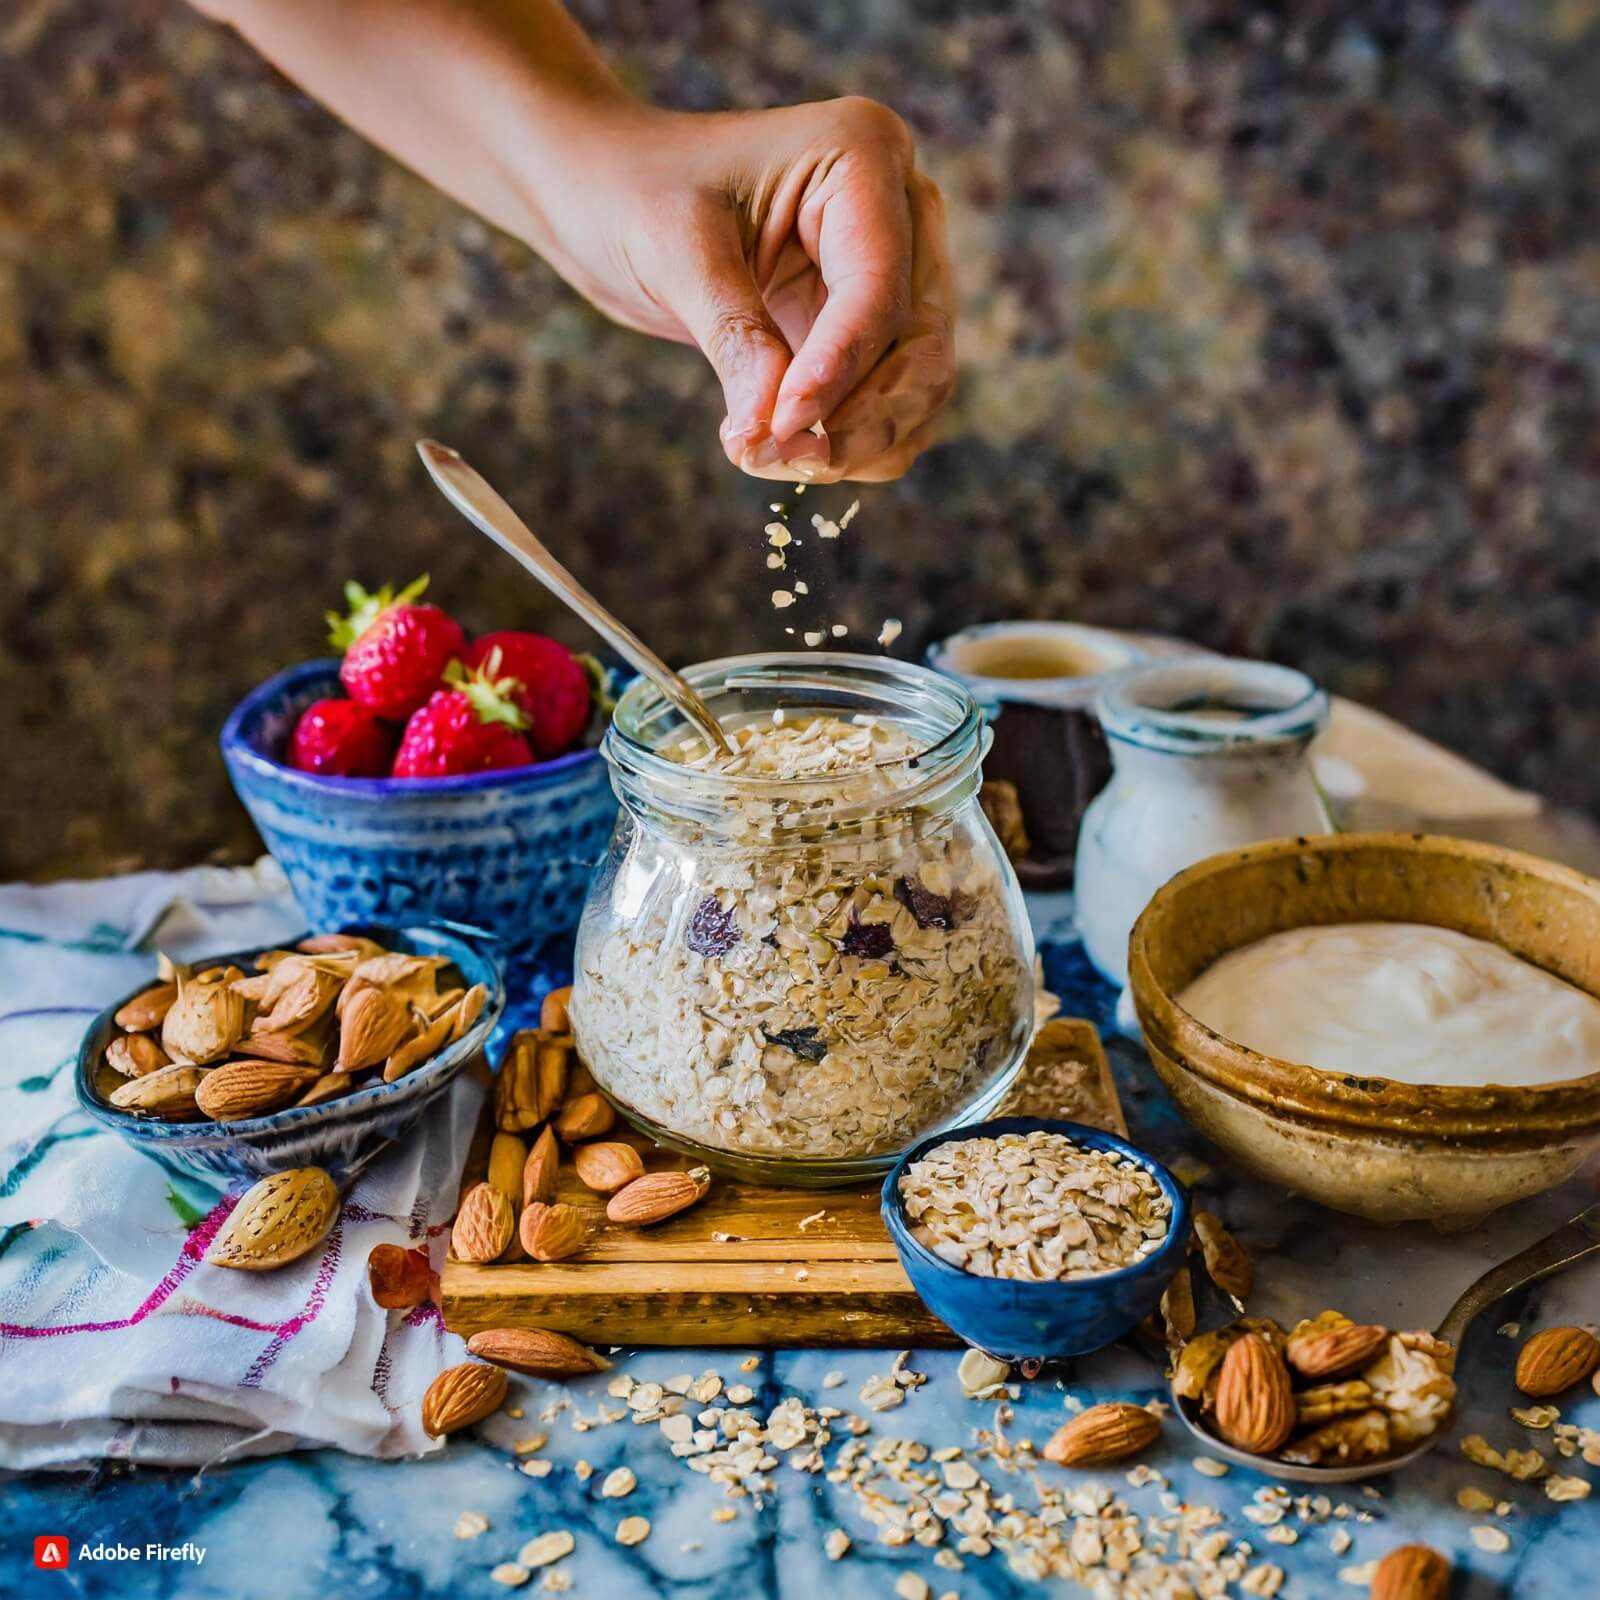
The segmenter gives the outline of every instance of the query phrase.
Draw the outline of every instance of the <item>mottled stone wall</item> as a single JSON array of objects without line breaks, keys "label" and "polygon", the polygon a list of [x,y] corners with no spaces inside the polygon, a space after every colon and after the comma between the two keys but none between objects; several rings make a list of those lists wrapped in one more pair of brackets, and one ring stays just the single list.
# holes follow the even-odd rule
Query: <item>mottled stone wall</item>
[{"label": "mottled stone wall", "polygon": [[[1024,613],[1171,629],[1220,648],[1293,662],[1562,801],[1600,811],[1600,213],[1600,2],[1259,5],[1142,0],[1106,4],[831,0],[592,0],[581,9],[635,82],[670,103],[701,107],[867,92],[901,109],[949,196],[962,289],[962,384],[947,440],[904,482],[873,492],[815,589],[830,618],[905,617],[907,647],[973,618]],[[320,647],[320,615],[346,575],[405,578],[423,569],[470,624],[581,633],[442,507],[415,464],[410,441],[431,432],[463,447],[616,607],[676,659],[780,642],[758,553],[766,490],[725,468],[715,442],[716,396],[697,356],[608,327],[532,259],[348,135],[222,32],[169,0],[18,0],[0,15],[0,700],[5,799],[0,878],[248,853],[253,843],[213,749],[226,708],[259,677]]]}]

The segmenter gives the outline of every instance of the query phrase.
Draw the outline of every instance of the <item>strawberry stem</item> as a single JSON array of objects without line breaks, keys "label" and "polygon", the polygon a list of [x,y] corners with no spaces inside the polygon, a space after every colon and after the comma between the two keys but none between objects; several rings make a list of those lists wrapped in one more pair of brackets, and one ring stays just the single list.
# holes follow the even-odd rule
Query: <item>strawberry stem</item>
[{"label": "strawberry stem", "polygon": [[525,687],[516,677],[499,675],[503,652],[496,646],[478,670],[469,671],[459,659],[452,660],[444,670],[443,681],[463,694],[482,723],[501,723],[517,731],[524,731],[531,724],[514,697]]},{"label": "strawberry stem", "polygon": [[414,603],[426,589],[429,579],[425,573],[396,594],[392,585],[386,584],[375,592],[370,592],[353,580],[345,582],[343,593],[348,611],[343,617],[333,610],[324,614],[329,628],[329,641],[336,649],[345,650],[365,633],[384,611]]}]

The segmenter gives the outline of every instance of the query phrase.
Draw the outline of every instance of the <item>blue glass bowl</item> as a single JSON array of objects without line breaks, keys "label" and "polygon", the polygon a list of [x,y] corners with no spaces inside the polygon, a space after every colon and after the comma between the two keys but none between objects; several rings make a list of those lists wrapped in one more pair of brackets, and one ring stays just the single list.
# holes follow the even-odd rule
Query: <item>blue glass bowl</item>
[{"label": "blue glass bowl", "polygon": [[[963,1340],[1005,1361],[1062,1359],[1099,1350],[1129,1332],[1156,1308],[1167,1285],[1186,1260],[1192,1214],[1186,1191],[1163,1166],[1125,1140],[1092,1127],[1061,1120],[1015,1117],[997,1119],[937,1133],[908,1150],[884,1180],[881,1213],[908,1277],[922,1302]],[[897,1186],[907,1167],[942,1142],[1042,1130],[1059,1133],[1088,1148],[1119,1152],[1152,1174],[1172,1204],[1168,1237],[1149,1256],[1131,1267],[1090,1277],[1042,1282],[990,1278],[967,1272],[942,1259],[913,1237]]]},{"label": "blue glass bowl", "polygon": [[342,694],[336,660],[294,666],[259,686],[234,709],[221,732],[221,748],[231,781],[312,924],[324,928],[359,921],[447,920],[480,927],[518,945],[577,927],[592,867],[603,856],[618,807],[603,760],[596,749],[584,749],[523,768],[436,779],[355,779],[307,774],[282,765],[281,757],[298,716],[313,700]]},{"label": "blue glass bowl", "polygon": [[[175,1121],[135,1116],[106,1104],[94,1087],[107,1044],[118,1030],[112,1021],[117,1010],[149,985],[149,980],[108,1006],[91,1024],[80,1047],[74,1078],[78,1103],[91,1118],[118,1133],[132,1147],[159,1160],[173,1170],[221,1186],[303,1166],[322,1166],[342,1188],[390,1143],[403,1137],[467,1064],[483,1050],[506,1004],[505,984],[498,964],[474,930],[453,931],[429,926],[398,928],[367,924],[341,930],[370,937],[389,949],[449,958],[468,987],[482,982],[489,991],[479,1016],[463,1036],[422,1065],[390,1084],[379,1080],[340,1099],[236,1121]],[[235,963],[249,970],[260,948],[206,958],[199,966]]]}]

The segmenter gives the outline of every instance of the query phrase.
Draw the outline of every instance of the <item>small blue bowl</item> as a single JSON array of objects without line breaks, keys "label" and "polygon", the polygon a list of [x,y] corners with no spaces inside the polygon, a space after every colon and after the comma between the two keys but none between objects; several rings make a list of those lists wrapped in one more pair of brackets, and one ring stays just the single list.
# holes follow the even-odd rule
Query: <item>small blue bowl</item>
[{"label": "small blue bowl", "polygon": [[604,852],[618,807],[603,760],[596,749],[583,749],[529,767],[436,779],[355,779],[306,774],[281,764],[288,739],[301,712],[316,699],[341,695],[337,661],[326,659],[287,669],[246,696],[228,717],[219,741],[231,781],[314,927],[333,927],[356,921],[447,920],[484,928],[517,945],[577,927],[592,867]]},{"label": "small blue bowl", "polygon": [[[1190,1204],[1185,1190],[1162,1165],[1123,1139],[1091,1127],[1061,1120],[1020,1117],[997,1119],[938,1133],[907,1150],[884,1181],[880,1209],[905,1271],[922,1302],[965,1342],[1006,1361],[1062,1359],[1099,1350],[1129,1332],[1157,1307],[1164,1290],[1186,1259],[1191,1225]],[[914,1238],[899,1193],[898,1182],[909,1165],[943,1142],[1041,1130],[1062,1134],[1091,1149],[1115,1151],[1139,1164],[1155,1178],[1172,1205],[1169,1235],[1152,1254],[1131,1267],[1091,1277],[1041,1282],[991,1278],[969,1273],[942,1259]]]},{"label": "small blue bowl", "polygon": [[[431,1103],[443,1095],[464,1066],[483,1050],[506,1004],[505,981],[496,961],[468,929],[457,933],[429,926],[399,928],[363,924],[340,930],[370,937],[392,950],[447,957],[460,973],[465,987],[483,983],[489,992],[474,1025],[438,1055],[392,1083],[376,1082],[340,1099],[237,1121],[175,1121],[133,1116],[108,1105],[93,1087],[108,1043],[117,1031],[112,1018],[122,1005],[149,986],[149,980],[108,1006],[91,1024],[80,1047],[74,1078],[78,1103],[90,1117],[121,1135],[133,1147],[181,1174],[225,1187],[240,1179],[251,1181],[278,1171],[305,1166],[324,1167],[342,1188],[390,1143],[404,1137]],[[204,958],[203,967],[233,962],[249,969],[261,948]]]}]

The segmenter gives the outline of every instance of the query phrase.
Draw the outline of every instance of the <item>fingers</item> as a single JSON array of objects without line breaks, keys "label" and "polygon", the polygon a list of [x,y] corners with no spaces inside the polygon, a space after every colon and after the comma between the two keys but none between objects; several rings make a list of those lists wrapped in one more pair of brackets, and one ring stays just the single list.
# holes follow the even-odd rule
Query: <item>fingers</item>
[{"label": "fingers", "polygon": [[906,185],[906,163],[896,149],[872,144],[849,152],[829,174],[814,215],[802,218],[802,234],[817,263],[827,296],[785,376],[772,417],[772,432],[782,440],[828,416],[870,370],[905,327],[912,304],[913,221]]}]

